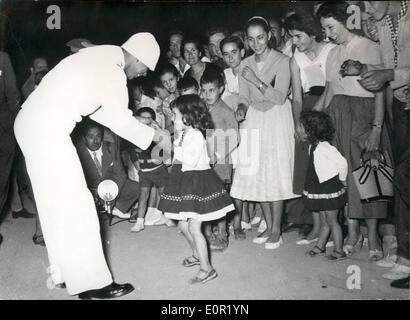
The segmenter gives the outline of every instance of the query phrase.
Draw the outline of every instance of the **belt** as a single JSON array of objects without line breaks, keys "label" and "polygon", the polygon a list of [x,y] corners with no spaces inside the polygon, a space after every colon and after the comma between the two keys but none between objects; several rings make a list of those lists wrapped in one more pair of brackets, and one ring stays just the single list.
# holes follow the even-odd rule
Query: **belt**
[{"label": "belt", "polygon": [[312,86],[314,87],[310,87],[308,92],[305,92],[304,95],[313,96],[321,96],[323,94],[325,87],[319,86]]},{"label": "belt", "polygon": [[162,166],[164,165],[162,164],[159,165],[155,167],[151,168],[140,169],[141,172],[151,172],[161,167]]},{"label": "belt", "polygon": [[161,160],[151,159],[138,159],[138,162],[141,163],[148,163],[161,164]]},{"label": "belt", "polygon": [[303,195],[310,199],[331,199],[336,198],[345,193],[346,192],[346,188],[344,188],[339,191],[334,193],[326,194],[312,194],[308,192],[305,190],[303,190]]}]

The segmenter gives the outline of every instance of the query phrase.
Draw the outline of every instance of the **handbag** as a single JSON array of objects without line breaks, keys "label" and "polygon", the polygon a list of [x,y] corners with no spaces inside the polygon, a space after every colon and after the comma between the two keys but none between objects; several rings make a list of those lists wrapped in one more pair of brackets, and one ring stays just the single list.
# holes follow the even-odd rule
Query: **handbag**
[{"label": "handbag", "polygon": [[388,165],[382,152],[378,151],[380,158],[378,167],[371,165],[370,159],[363,161],[364,150],[360,159],[360,166],[352,172],[354,180],[360,196],[361,202],[367,203],[377,201],[392,201],[394,192],[393,179],[394,169]]}]

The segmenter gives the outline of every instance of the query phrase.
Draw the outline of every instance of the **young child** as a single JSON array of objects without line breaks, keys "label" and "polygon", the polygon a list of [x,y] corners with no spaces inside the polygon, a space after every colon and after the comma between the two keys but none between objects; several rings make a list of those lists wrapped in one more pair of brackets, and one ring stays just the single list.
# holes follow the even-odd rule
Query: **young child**
[{"label": "young child", "polygon": [[159,77],[164,87],[169,93],[171,95],[179,96],[178,95],[177,88],[177,84],[180,78],[180,74],[176,67],[170,63],[169,63],[160,69],[159,73]]},{"label": "young child", "polygon": [[210,167],[210,160],[208,156],[206,138],[206,130],[213,128],[212,119],[203,101],[196,95],[186,95],[178,98],[171,105],[174,115],[174,122],[176,138],[174,142],[174,157],[170,177],[161,197],[158,209],[164,211],[166,218],[179,220],[179,227],[192,249],[193,255],[183,260],[182,265],[188,267],[200,264],[200,269],[197,275],[188,282],[192,284],[204,283],[217,277],[217,273],[210,263],[206,241],[201,230],[202,221],[211,221],[223,218],[226,214],[234,209],[231,198],[225,189],[222,182]]},{"label": "young child", "polygon": [[[232,162],[231,155],[232,151],[236,149],[238,144],[238,125],[233,110],[229,108],[221,98],[224,88],[224,78],[221,73],[211,70],[204,72],[200,80],[201,90],[201,96],[205,102],[214,124],[215,131],[208,134],[207,138],[209,155],[215,172],[224,183],[227,191],[229,192],[232,179]],[[206,224],[205,229],[205,233],[210,243],[211,250],[223,250],[227,248],[228,244],[228,237],[226,227],[226,222],[225,218],[218,221],[218,234],[214,237],[211,224]],[[247,237],[241,228],[240,221],[240,214],[236,214],[234,220],[234,229],[235,239],[243,239]]]},{"label": "young child", "polygon": [[306,139],[310,142],[309,155],[309,162],[303,192],[303,201],[308,210],[320,213],[321,223],[319,234],[319,238],[314,248],[307,253],[308,256],[315,257],[326,253],[326,245],[331,231],[333,237],[334,245],[333,253],[326,257],[331,261],[338,261],[346,258],[346,254],[343,250],[343,243],[342,230],[338,220],[339,209],[343,209],[347,202],[346,181],[348,164],[346,160],[339,152],[336,148],[329,143],[333,138],[335,131],[333,124],[329,115],[323,112],[315,111],[302,111],[300,118],[300,122],[302,126],[301,132],[305,131]]},{"label": "young child", "polygon": [[[138,203],[138,212],[137,221],[130,231],[135,232],[141,232],[144,228],[144,220],[147,210],[148,200],[150,196],[151,189],[154,185],[157,189],[160,196],[161,195],[168,179],[168,172],[164,160],[170,157],[170,150],[163,150],[162,153],[158,151],[159,160],[155,156],[155,149],[156,144],[152,143],[145,151],[134,147],[129,151],[131,160],[139,169],[139,183],[140,193]],[[152,109],[148,107],[137,109],[136,116],[140,117],[141,121],[142,122],[147,125],[152,125],[156,118],[155,113]],[[174,226],[173,222],[168,220],[164,223],[168,226]],[[157,203],[156,205],[153,207],[157,207]]]},{"label": "young child", "polygon": [[199,93],[199,87],[197,81],[193,78],[189,76],[183,78],[181,78],[178,83],[177,87],[178,89],[179,95],[183,95],[194,94],[198,95]]}]

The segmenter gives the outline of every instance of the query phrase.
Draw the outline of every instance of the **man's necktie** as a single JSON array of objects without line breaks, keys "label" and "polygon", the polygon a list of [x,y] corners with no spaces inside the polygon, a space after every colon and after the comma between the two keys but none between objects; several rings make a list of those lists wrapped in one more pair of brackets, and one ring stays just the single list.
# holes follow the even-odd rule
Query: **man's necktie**
[{"label": "man's necktie", "polygon": [[98,152],[93,152],[94,157],[93,158],[94,161],[97,168],[98,174],[99,172],[100,177],[102,177],[102,166],[96,155],[97,153]]}]

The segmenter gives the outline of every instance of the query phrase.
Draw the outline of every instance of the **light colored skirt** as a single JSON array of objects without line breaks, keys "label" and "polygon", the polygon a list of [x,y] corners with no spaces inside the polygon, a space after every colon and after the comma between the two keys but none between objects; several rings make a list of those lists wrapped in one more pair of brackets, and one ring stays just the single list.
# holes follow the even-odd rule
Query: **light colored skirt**
[{"label": "light colored skirt", "polygon": [[238,149],[237,157],[238,161],[230,194],[234,198],[250,201],[265,202],[284,200],[297,197],[293,192],[294,142],[294,126],[290,102],[288,100],[282,105],[276,105],[266,112],[262,112],[255,109],[250,106],[244,123],[240,133],[241,137],[241,141]]}]

